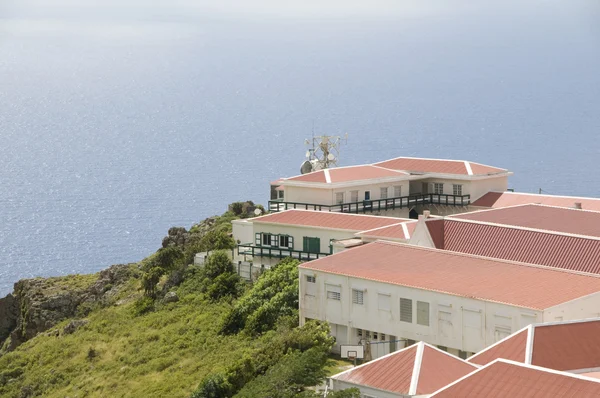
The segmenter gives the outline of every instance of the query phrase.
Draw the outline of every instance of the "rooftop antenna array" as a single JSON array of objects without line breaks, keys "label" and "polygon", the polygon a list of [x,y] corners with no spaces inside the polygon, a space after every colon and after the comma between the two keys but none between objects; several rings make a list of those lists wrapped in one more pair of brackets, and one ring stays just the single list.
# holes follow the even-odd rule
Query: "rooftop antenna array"
[{"label": "rooftop antenna array", "polygon": [[306,139],[305,144],[308,148],[308,149],[305,155],[306,159],[301,166],[301,174],[304,174],[319,170],[326,169],[338,166],[340,147],[342,143],[347,143],[348,135],[347,133],[343,136],[332,136],[326,135],[316,136],[312,135],[312,140]]}]

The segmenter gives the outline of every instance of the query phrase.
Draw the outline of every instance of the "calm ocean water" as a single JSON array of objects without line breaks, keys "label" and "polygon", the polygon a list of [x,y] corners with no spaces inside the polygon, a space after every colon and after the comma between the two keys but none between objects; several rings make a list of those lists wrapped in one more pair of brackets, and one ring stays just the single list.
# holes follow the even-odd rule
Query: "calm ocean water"
[{"label": "calm ocean water", "polygon": [[228,202],[250,199],[263,203],[268,199],[268,181],[297,173],[314,123],[316,133],[350,133],[341,155],[341,164],[372,162],[402,155],[473,160],[514,170],[510,186],[520,191],[535,192],[540,188],[555,194],[600,196],[599,154],[600,144],[600,3],[596,1],[493,1],[480,6],[457,1],[401,2],[310,2],[290,8],[273,1],[244,2],[156,1],[150,7],[137,0],[103,2],[59,0],[7,0],[0,7],[0,296],[8,293],[19,278],[93,272],[115,263],[136,261],[156,250],[170,225],[186,225],[224,211]]}]

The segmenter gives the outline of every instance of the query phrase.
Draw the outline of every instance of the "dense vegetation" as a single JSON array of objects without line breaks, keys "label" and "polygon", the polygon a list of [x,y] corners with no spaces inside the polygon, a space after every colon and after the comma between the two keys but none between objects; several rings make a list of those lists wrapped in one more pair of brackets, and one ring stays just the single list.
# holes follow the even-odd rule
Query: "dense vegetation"
[{"label": "dense vegetation", "polygon": [[[85,312],[87,322],[73,332],[66,333],[67,321],[19,346],[16,350],[0,356],[0,397],[46,397],[116,396],[139,397],[157,396],[166,397],[319,397],[310,387],[321,384],[328,372],[338,372],[327,355],[333,342],[326,324],[311,321],[302,327],[298,326],[298,293],[297,262],[289,258],[263,274],[253,286],[246,285],[235,272],[226,251],[232,243],[228,234],[230,222],[236,215],[230,212],[214,219],[210,227],[200,232],[184,231],[187,235],[171,233],[161,249],[132,268],[132,277],[110,302]],[[204,267],[188,266],[189,254],[199,247],[211,253]],[[327,395],[331,398],[353,398],[359,396],[356,390]]]}]

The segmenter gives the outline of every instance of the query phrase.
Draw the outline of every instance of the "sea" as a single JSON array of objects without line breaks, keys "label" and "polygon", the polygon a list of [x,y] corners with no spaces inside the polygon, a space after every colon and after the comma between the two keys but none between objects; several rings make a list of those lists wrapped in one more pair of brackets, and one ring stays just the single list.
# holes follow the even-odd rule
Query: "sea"
[{"label": "sea", "polygon": [[270,180],[298,174],[307,149],[304,140],[320,134],[348,136],[340,148],[339,165],[367,163],[400,156],[463,159],[513,170],[509,185],[517,191],[600,197],[600,2],[596,0],[384,1],[164,0],[3,0],[0,4],[0,297],[8,293],[20,278],[96,272],[112,264],[138,261],[157,249],[170,226],[187,226],[225,211],[228,203],[245,199],[267,204]]}]

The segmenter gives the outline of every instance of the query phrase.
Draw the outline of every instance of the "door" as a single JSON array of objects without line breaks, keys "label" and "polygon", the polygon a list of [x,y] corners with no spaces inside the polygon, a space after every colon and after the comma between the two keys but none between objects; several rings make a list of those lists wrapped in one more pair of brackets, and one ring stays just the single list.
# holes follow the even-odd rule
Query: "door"
[{"label": "door", "polygon": [[423,194],[427,194],[428,192],[428,183],[422,183],[422,192]]},{"label": "door", "polygon": [[366,201],[370,200],[370,191],[365,191],[365,196],[364,200]]}]

